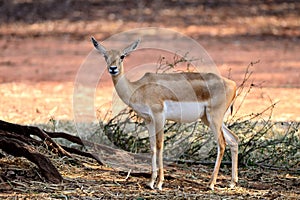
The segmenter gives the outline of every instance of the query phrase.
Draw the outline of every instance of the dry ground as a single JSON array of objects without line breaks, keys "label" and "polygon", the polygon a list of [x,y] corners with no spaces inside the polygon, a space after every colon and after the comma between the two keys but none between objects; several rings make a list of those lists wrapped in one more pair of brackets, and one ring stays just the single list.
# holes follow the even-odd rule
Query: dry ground
[{"label": "dry ground", "polygon": [[[299,71],[300,63],[300,17],[299,13],[300,3],[294,2],[270,1],[266,3],[260,2],[252,5],[251,1],[243,0],[229,3],[213,1],[209,3],[194,1],[185,2],[161,1],[157,0],[152,3],[141,1],[137,4],[130,2],[118,1],[67,1],[63,3],[56,1],[34,4],[29,1],[19,1],[25,3],[14,6],[0,2],[1,18],[5,23],[0,24],[0,118],[7,121],[24,124],[48,123],[51,118],[58,120],[73,120],[72,103],[73,85],[78,69],[92,48],[89,37],[93,35],[103,40],[110,35],[134,28],[151,26],[171,28],[195,39],[206,49],[218,66],[221,73],[226,77],[230,69],[231,79],[241,83],[246,68],[249,63],[259,60],[261,61],[250,69],[254,72],[252,79],[256,86],[249,95],[241,109],[241,115],[260,111],[270,104],[269,97],[274,101],[279,101],[274,111],[274,121],[300,121],[300,75]],[[231,190],[218,188],[215,192],[205,189],[212,167],[194,166],[188,167],[180,166],[167,168],[168,177],[163,192],[151,191],[144,187],[145,177],[131,176],[125,181],[126,174],[120,174],[112,169],[90,165],[83,167],[67,164],[59,167],[66,181],[63,185],[51,185],[41,182],[34,168],[20,168],[27,162],[22,159],[8,159],[4,158],[0,160],[0,172],[14,173],[15,179],[10,183],[13,187],[1,185],[0,197],[34,197],[63,198],[70,196],[77,198],[85,196],[123,198],[161,198],[167,196],[171,198],[191,198],[200,197],[210,199],[237,198],[248,199],[295,199],[300,198],[299,189],[299,175],[279,171],[250,168],[241,168],[240,173],[241,180],[238,189]],[[98,105],[111,101],[111,88],[103,88],[98,93],[96,101]],[[221,173],[219,185],[224,188],[228,182],[229,170],[225,169]],[[23,178],[33,173],[33,177]]]},{"label": "dry ground", "polygon": [[299,187],[300,183],[299,176],[291,174],[287,172],[262,169],[249,167],[241,168],[239,172],[240,176],[239,184],[234,190],[227,187],[230,181],[230,167],[222,166],[215,190],[212,191],[206,187],[211,174],[212,167],[197,165],[188,166],[186,165],[176,165],[166,167],[166,178],[163,191],[151,190],[147,188],[146,183],[150,177],[133,175],[125,172],[121,173],[106,167],[101,167],[90,161],[83,159],[81,165],[76,164],[67,159],[58,159],[54,157],[51,158],[62,174],[65,180],[62,184],[50,184],[42,181],[38,172],[32,164],[23,159],[2,159],[0,165],[3,172],[10,181],[8,185],[0,182],[2,191],[0,198],[9,198],[13,199],[14,197],[36,199],[63,199],[67,198],[76,199],[93,199],[97,198],[102,199],[174,199],[232,199],[300,199]]}]

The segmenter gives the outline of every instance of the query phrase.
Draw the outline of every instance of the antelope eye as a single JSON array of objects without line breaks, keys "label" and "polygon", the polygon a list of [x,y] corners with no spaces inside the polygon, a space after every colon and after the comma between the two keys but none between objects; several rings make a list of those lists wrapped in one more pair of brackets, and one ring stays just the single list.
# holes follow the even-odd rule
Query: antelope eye
[{"label": "antelope eye", "polygon": [[122,61],[125,57],[125,55],[121,55],[120,58]]}]

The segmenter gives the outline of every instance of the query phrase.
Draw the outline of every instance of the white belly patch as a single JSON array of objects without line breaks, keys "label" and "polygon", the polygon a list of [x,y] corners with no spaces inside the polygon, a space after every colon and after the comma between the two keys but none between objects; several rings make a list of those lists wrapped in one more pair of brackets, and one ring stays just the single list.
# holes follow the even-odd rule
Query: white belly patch
[{"label": "white belly patch", "polygon": [[193,122],[197,120],[204,115],[204,111],[207,104],[206,102],[179,102],[169,101],[165,101],[164,104],[164,111],[165,119],[174,121],[183,122]]}]

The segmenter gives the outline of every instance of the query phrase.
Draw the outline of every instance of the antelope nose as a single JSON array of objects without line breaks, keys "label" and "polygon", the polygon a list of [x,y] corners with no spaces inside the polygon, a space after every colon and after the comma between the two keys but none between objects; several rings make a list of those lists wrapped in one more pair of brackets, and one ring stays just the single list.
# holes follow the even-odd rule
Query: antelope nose
[{"label": "antelope nose", "polygon": [[118,66],[110,66],[109,69],[109,73],[113,75],[115,75],[119,73],[119,71],[117,67]]}]

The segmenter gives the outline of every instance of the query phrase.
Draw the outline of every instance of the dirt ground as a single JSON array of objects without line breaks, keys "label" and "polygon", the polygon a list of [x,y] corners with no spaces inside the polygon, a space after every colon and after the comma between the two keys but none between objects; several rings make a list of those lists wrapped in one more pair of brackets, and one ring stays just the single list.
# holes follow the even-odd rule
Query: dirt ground
[{"label": "dirt ground", "polygon": [[[164,187],[163,191],[152,190],[146,187],[149,176],[138,176],[134,175],[129,172],[119,172],[107,167],[102,167],[88,160],[82,161],[83,165],[76,165],[66,158],[60,159],[52,157],[54,163],[62,174],[65,181],[61,184],[54,184],[46,183],[41,180],[37,171],[28,161],[19,158],[15,159],[1,159],[0,167],[4,164],[8,167],[3,168],[3,172],[11,180],[10,184],[1,184],[0,193],[0,198],[14,199],[16,197],[23,199],[82,199],[217,199],[299,199],[300,195],[299,188],[300,181],[299,176],[284,172],[250,167],[240,168],[239,172],[240,176],[239,185],[234,189],[229,189],[228,185],[230,182],[230,167],[224,166],[221,168],[219,177],[214,192],[207,188],[207,183],[210,178],[212,167],[200,165],[176,165],[166,167],[166,171]],[[14,185],[14,189],[10,188]]]},{"label": "dirt ground", "polygon": [[[0,120],[24,124],[33,124],[48,123],[50,119],[63,120],[73,120],[74,115],[72,105],[73,99],[74,81],[80,66],[93,48],[89,39],[92,34],[101,41],[114,34],[140,27],[159,27],[168,28],[182,33],[196,40],[205,48],[217,65],[222,75],[229,76],[239,84],[242,82],[246,68],[252,62],[260,61],[249,69],[254,72],[251,77],[254,87],[249,94],[240,111],[240,116],[262,111],[273,102],[278,102],[273,113],[273,121],[300,121],[300,75],[299,71],[300,63],[300,2],[286,2],[274,0],[252,4],[251,1],[244,0],[227,2],[223,1],[211,1],[207,3],[200,1],[163,1],[157,0],[150,3],[144,0],[137,3],[122,1],[46,1],[42,3],[18,0],[16,4],[5,1],[0,2],[1,19],[0,32]],[[86,168],[77,176],[69,174],[64,176],[68,179],[72,179],[68,186],[51,186],[44,195],[49,198],[49,192],[59,191],[60,187],[71,187],[70,195],[79,194],[88,194],[87,189],[91,188],[101,191],[107,196],[117,197],[121,193],[125,197],[130,197],[130,193],[135,193],[135,198],[142,197],[147,199],[147,194],[157,193],[157,199],[163,194],[170,193],[172,198],[195,198],[191,194],[204,190],[202,198],[213,199],[232,198],[293,199],[300,198],[296,190],[299,186],[299,176],[273,171],[263,171],[256,169],[241,169],[241,186],[234,190],[218,189],[214,192],[206,190],[198,178],[207,182],[210,169],[205,167],[206,173],[194,166],[190,168],[173,168],[169,173],[176,174],[167,181],[164,192],[145,190],[142,184],[144,177],[133,177],[125,181],[123,176],[110,169],[97,169],[96,176],[94,169]],[[97,106],[112,100],[111,86],[97,92]],[[15,190],[12,196],[18,194],[25,196],[31,191],[21,191]],[[229,178],[228,173],[226,177],[221,175],[221,181]],[[34,182],[20,183],[28,186]],[[39,192],[43,196],[43,191],[33,190],[34,193]],[[112,84],[108,78],[107,86]],[[180,180],[184,186],[180,187]],[[125,191],[126,186],[131,189]],[[86,186],[87,181],[91,186]],[[261,173],[260,177],[255,173]],[[273,179],[269,179],[271,173]]]},{"label": "dirt ground", "polygon": [[[0,115],[3,120],[24,124],[45,123],[52,117],[58,120],[73,120],[72,102],[75,78],[82,62],[91,51],[92,47],[88,37],[80,41],[62,38],[53,37],[47,37],[1,40],[0,45],[2,49],[0,61],[0,78],[1,82],[0,86],[1,100]],[[255,86],[246,99],[239,113],[242,115],[259,112],[263,110],[271,104],[269,98],[274,102],[278,102],[274,110],[273,116],[273,120],[280,121],[299,121],[300,104],[299,75],[300,58],[297,55],[300,50],[299,40],[293,41],[286,39],[278,40],[272,37],[266,41],[258,41],[254,38],[239,38],[239,45],[231,44],[236,42],[226,39],[226,42],[213,39],[198,40],[204,46],[219,67],[220,73],[227,77],[230,69],[231,78],[239,84],[241,83],[247,66],[251,62],[260,60],[260,62],[249,69],[254,72],[249,82],[253,81]],[[112,91],[108,88],[102,88],[97,94],[97,104],[100,105],[104,103],[112,101]],[[284,42],[289,46],[289,51],[285,50]],[[108,82],[111,86],[111,80],[107,79]],[[281,57],[282,59],[273,60]]]}]

